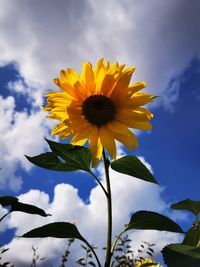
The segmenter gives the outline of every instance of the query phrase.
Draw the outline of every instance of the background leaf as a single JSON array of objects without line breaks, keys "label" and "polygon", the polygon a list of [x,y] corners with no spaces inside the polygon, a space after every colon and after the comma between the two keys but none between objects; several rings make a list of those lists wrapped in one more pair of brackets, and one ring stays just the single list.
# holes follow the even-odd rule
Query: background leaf
[{"label": "background leaf", "polygon": [[183,210],[191,211],[193,214],[197,216],[200,212],[200,201],[196,201],[189,199],[188,199],[172,204],[171,207],[172,209]]},{"label": "background leaf", "polygon": [[173,244],[166,246],[162,251],[162,252],[164,260],[168,267],[199,267],[200,265],[200,248],[196,248],[192,246],[183,245],[179,244]]},{"label": "background leaf", "polygon": [[0,199],[0,203],[3,207],[6,206],[12,205],[14,203],[18,202],[18,198],[11,196],[1,196]]},{"label": "background leaf", "polygon": [[0,197],[0,204],[3,206],[11,206],[10,212],[17,211],[18,211],[31,214],[36,214],[45,217],[49,216],[49,214],[46,214],[45,211],[33,205],[23,203],[18,201],[18,198],[10,196],[4,196]]},{"label": "background leaf", "polygon": [[152,183],[157,183],[156,179],[154,177],[144,164],[136,157],[134,156],[125,156],[121,158],[111,162],[111,168],[116,171],[121,173],[129,175]]},{"label": "background leaf", "polygon": [[64,144],[51,141],[46,139],[52,151],[53,152],[49,152],[45,153],[32,157],[26,156],[27,159],[34,164],[40,167],[45,168],[50,170],[61,171],[70,171],[83,170],[89,172],[90,172],[91,154],[89,149],[81,146],[74,146],[70,144]]},{"label": "background leaf", "polygon": [[46,214],[45,211],[40,208],[37,207],[33,205],[23,203],[19,202],[17,202],[13,204],[10,211],[12,212],[15,211],[20,211],[26,213],[32,214],[36,214],[44,217],[50,216],[50,214]]},{"label": "background leaf", "polygon": [[198,245],[199,243],[200,245],[200,226],[194,226],[190,228],[185,235],[185,237],[182,244],[187,245],[194,246],[194,247]]},{"label": "background leaf", "polygon": [[132,215],[132,216],[128,225],[126,225],[125,230],[126,231],[136,229],[149,230],[168,231],[172,232],[183,233],[183,231],[180,226],[173,221],[167,217],[162,215],[155,212],[149,211],[139,211]]},{"label": "background leaf", "polygon": [[57,222],[53,223],[50,223],[38,228],[36,228],[24,234],[22,237],[31,238],[42,238],[46,237],[65,238],[75,238],[81,240],[85,242],[85,239],[82,237],[77,228],[75,225],[67,222]]}]

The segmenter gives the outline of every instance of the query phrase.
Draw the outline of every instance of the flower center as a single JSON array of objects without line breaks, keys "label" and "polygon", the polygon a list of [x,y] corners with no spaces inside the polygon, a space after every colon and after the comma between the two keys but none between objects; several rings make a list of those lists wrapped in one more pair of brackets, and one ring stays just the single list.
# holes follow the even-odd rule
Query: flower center
[{"label": "flower center", "polygon": [[89,97],[83,102],[82,109],[82,113],[87,121],[91,124],[92,124],[100,128],[102,126],[107,124],[115,119],[116,112],[116,108],[114,104],[111,100],[111,99],[105,96],[101,95],[94,95]]}]

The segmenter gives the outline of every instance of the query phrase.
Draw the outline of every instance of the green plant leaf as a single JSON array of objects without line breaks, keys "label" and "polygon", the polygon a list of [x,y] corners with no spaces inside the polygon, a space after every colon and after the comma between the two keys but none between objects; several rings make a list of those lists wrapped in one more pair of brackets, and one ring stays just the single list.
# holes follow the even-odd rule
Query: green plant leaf
[{"label": "green plant leaf", "polygon": [[198,215],[200,212],[200,201],[196,201],[189,199],[188,199],[172,204],[171,207],[172,209],[183,210],[191,211],[194,215],[198,216]]},{"label": "green plant leaf", "polygon": [[3,207],[6,206],[12,205],[14,203],[18,202],[18,198],[11,196],[1,196],[0,199],[0,203]]},{"label": "green plant leaf", "polygon": [[34,164],[40,167],[45,168],[50,170],[61,171],[66,171],[64,172],[70,171],[83,170],[89,172],[90,172],[91,155],[90,150],[84,147],[80,146],[75,146],[68,144],[64,144],[51,141],[46,139],[52,151],[53,152],[49,152],[45,153],[32,157],[26,156],[27,159]]},{"label": "green plant leaf", "polygon": [[127,226],[126,224],[125,231],[123,232],[130,230],[136,229],[147,230],[169,231],[172,232],[183,233],[183,231],[180,226],[173,221],[167,217],[162,215],[155,212],[149,211],[139,211],[132,215],[132,216]]},{"label": "green plant leaf", "polygon": [[11,212],[16,211],[20,211],[26,213],[39,215],[45,217],[50,216],[50,214],[46,214],[45,211],[40,208],[37,207],[33,205],[23,203],[19,202],[16,202],[16,203],[12,205]]},{"label": "green plant leaf", "polygon": [[196,248],[192,246],[190,246],[179,244],[173,244],[166,246],[162,251],[162,252],[165,264],[167,264],[168,267],[193,267],[199,267],[200,265],[200,248]]},{"label": "green plant leaf", "polygon": [[187,245],[194,246],[194,247],[198,245],[200,245],[200,226],[192,226],[186,233],[183,241],[182,244]]},{"label": "green plant leaf", "polygon": [[32,157],[26,156],[27,159],[32,163],[38,166],[49,170],[60,171],[73,171],[77,170],[76,168],[72,167],[69,166],[60,160],[57,155],[56,155],[52,152],[46,152],[48,153],[44,153],[37,156]]},{"label": "green plant leaf", "polygon": [[46,139],[52,151],[53,152],[64,160],[66,164],[70,165],[78,170],[82,170],[89,171],[90,169],[90,165],[92,158],[90,150],[88,148],[81,146],[74,146],[70,144],[65,144],[59,143]]},{"label": "green plant leaf", "polygon": [[11,206],[10,211],[8,212],[18,211],[31,214],[36,214],[45,217],[49,216],[49,214],[46,214],[45,211],[33,205],[26,204],[18,201],[18,198],[10,196],[4,196],[0,197],[0,204],[3,206]]},{"label": "green plant leaf", "polygon": [[47,237],[64,238],[75,238],[81,240],[85,242],[85,240],[79,232],[76,226],[73,224],[66,222],[57,222],[53,223],[50,223],[38,228],[33,229],[30,231],[22,235],[24,236],[21,237],[32,238],[43,238]]},{"label": "green plant leaf", "polygon": [[152,183],[158,184],[156,180],[149,170],[148,169],[137,157],[133,156],[125,156],[121,158],[111,162],[111,168],[116,171],[121,173],[129,175]]}]

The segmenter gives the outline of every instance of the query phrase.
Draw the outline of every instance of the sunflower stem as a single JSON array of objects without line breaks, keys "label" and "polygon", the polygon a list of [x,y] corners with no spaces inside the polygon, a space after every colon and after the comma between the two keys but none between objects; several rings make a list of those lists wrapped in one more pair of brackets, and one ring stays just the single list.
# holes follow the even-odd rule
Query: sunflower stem
[{"label": "sunflower stem", "polygon": [[117,244],[118,242],[118,241],[124,232],[125,229],[124,229],[116,236],[118,237],[116,237],[111,249],[111,255],[113,255]]},{"label": "sunflower stem", "polygon": [[90,249],[95,257],[99,267],[101,267],[101,265],[96,253],[92,246],[85,240],[84,241]]},{"label": "sunflower stem", "polygon": [[100,186],[104,192],[106,196],[106,198],[108,194],[106,190],[100,181],[92,171],[90,171],[90,173]]},{"label": "sunflower stem", "polygon": [[111,189],[110,184],[109,169],[110,163],[107,157],[106,156],[104,148],[103,151],[103,159],[105,171],[106,180],[107,190],[107,199],[108,217],[107,234],[107,241],[106,252],[106,256],[105,267],[110,267],[111,258],[112,254],[111,252],[112,238],[112,206]]},{"label": "sunflower stem", "polygon": [[0,222],[7,216],[12,212],[10,210],[9,212],[4,215],[4,216],[0,218]]}]

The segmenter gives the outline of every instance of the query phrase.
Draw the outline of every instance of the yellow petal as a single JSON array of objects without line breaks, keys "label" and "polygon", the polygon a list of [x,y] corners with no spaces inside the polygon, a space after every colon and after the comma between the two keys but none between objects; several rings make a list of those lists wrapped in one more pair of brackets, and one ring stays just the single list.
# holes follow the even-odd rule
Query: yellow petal
[{"label": "yellow petal", "polygon": [[54,81],[57,86],[63,90],[64,90],[68,97],[72,99],[77,99],[78,97],[78,96],[75,91],[74,88],[68,81],[64,82],[59,78],[55,78]]},{"label": "yellow petal", "polygon": [[104,95],[109,96],[109,92],[111,92],[113,87],[115,84],[115,77],[112,75],[106,74],[103,79],[102,81],[101,90],[101,91]]},{"label": "yellow petal", "polygon": [[54,107],[56,108],[52,108],[51,111],[52,115],[56,115],[57,116],[62,120],[64,120],[68,118],[69,117],[67,111],[67,109],[66,108],[58,107]]},{"label": "yellow petal", "polygon": [[121,119],[120,122],[125,124],[130,128],[132,128],[142,130],[151,130],[152,128],[152,126],[149,121],[132,121],[134,120],[123,118],[125,119]]},{"label": "yellow petal", "polygon": [[72,145],[82,146],[86,143],[87,139],[88,138],[86,138],[82,135],[80,134],[78,134],[74,136],[70,142]]},{"label": "yellow petal", "polygon": [[133,94],[139,91],[147,86],[146,82],[139,82],[135,83],[129,86],[130,93]]},{"label": "yellow petal", "polygon": [[70,68],[67,68],[66,72],[65,70],[65,76],[68,82],[73,85],[78,81],[80,81],[80,77],[76,71]]},{"label": "yellow petal", "polygon": [[112,75],[117,71],[119,66],[118,62],[114,62],[110,67],[109,72],[108,73]]},{"label": "yellow petal", "polygon": [[51,135],[56,135],[63,131],[67,131],[68,130],[68,126],[62,122],[58,124],[54,127],[54,128],[51,133]]},{"label": "yellow petal", "polygon": [[123,124],[125,124],[127,127],[132,128],[143,130],[150,130],[152,129],[152,125],[149,122],[149,120],[146,114],[141,112],[141,113],[134,111],[136,110],[124,109],[120,109],[117,115],[117,120]]},{"label": "yellow petal", "polygon": [[83,65],[82,78],[86,87],[89,92],[87,92],[93,94],[95,91],[95,81],[94,74],[91,63],[85,63],[84,61]]},{"label": "yellow petal", "polygon": [[111,98],[115,101],[120,101],[125,97],[128,95],[128,86],[130,82],[130,80],[134,71],[134,69],[133,67],[128,69],[123,73],[121,75],[121,77],[120,77],[112,91],[111,96]]},{"label": "yellow petal", "polygon": [[104,70],[104,58],[101,58],[97,63],[95,70],[95,75],[97,78],[99,71],[103,68]]},{"label": "yellow petal", "polygon": [[103,146],[109,153],[112,158],[116,158],[116,146],[115,142],[114,137],[108,127],[105,126],[100,128],[100,136],[101,142]]},{"label": "yellow petal", "polygon": [[135,111],[138,111],[142,113],[145,113],[147,117],[149,120],[153,118],[154,117],[153,113],[149,110],[146,109],[142,107],[137,107],[139,108],[134,108]]},{"label": "yellow petal", "polygon": [[104,78],[106,73],[105,72],[104,59],[100,59],[98,63],[97,64],[95,71],[96,83],[96,88],[95,93],[97,94],[101,92],[101,88],[102,82]]},{"label": "yellow petal", "polygon": [[112,122],[113,123],[108,124],[109,129],[113,132],[114,138],[118,140],[118,141],[122,143],[126,146],[127,146],[129,150],[132,150],[132,146],[134,146],[136,150],[138,147],[138,142],[136,136],[124,125],[116,121]]},{"label": "yellow petal", "polygon": [[135,93],[131,99],[132,101],[132,105],[135,107],[146,105],[148,103],[152,102],[153,98],[153,96],[149,94],[141,93],[136,93],[136,95]]},{"label": "yellow petal", "polygon": [[103,149],[100,139],[99,133],[99,129],[97,127],[93,127],[93,129],[92,133],[89,138],[89,145],[92,155],[92,167],[95,167],[97,165],[101,158]]},{"label": "yellow petal", "polygon": [[144,121],[148,120],[148,118],[146,114],[146,113],[134,109],[121,107],[122,108],[118,108],[117,114],[116,116],[119,121],[124,120],[140,121]]},{"label": "yellow petal", "polygon": [[73,133],[69,128],[67,131],[64,131],[59,134],[60,139],[65,139],[70,137],[74,134]]}]

